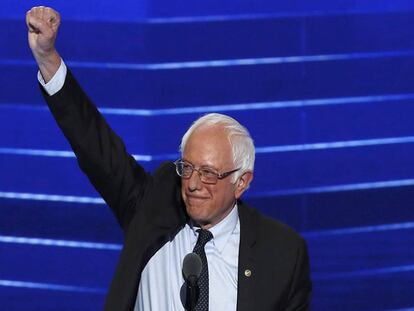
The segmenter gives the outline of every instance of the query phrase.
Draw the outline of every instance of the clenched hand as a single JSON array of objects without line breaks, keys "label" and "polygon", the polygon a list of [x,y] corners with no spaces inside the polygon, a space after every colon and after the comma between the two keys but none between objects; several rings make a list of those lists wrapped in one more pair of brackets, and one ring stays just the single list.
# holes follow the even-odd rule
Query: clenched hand
[{"label": "clenched hand", "polygon": [[55,48],[55,43],[60,22],[60,14],[51,8],[41,6],[39,7],[35,7],[28,11],[26,15],[26,23],[28,27],[28,37],[29,45],[35,58],[44,79],[47,83],[51,79],[59,67],[60,63],[60,57]]}]

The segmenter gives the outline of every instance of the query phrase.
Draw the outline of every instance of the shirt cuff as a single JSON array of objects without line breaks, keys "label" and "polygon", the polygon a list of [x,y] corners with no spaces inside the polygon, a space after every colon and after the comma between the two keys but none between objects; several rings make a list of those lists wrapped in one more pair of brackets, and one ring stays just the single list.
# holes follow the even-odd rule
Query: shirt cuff
[{"label": "shirt cuff", "polygon": [[51,96],[55,94],[59,91],[60,91],[64,84],[67,72],[67,69],[65,64],[63,60],[61,60],[61,63],[59,68],[55,74],[49,82],[45,83],[45,82],[39,70],[37,76],[39,82],[42,86],[49,96]]}]

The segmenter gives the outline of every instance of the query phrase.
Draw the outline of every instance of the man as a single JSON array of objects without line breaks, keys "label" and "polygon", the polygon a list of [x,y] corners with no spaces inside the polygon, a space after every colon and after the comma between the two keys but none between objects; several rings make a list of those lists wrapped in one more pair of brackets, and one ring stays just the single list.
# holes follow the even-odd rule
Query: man
[{"label": "man", "polygon": [[72,146],[81,168],[112,210],[125,233],[125,242],[106,302],[105,310],[184,310],[186,292],[181,267],[184,256],[193,251],[199,253],[204,265],[199,280],[199,297],[196,310],[308,310],[311,288],[306,244],[300,236],[283,224],[265,217],[238,200],[253,180],[254,150],[253,143],[246,129],[235,120],[225,115],[211,114],[198,119],[184,136],[181,145],[182,158],[174,163],[163,164],[153,175],[147,174],[126,151],[123,142],[111,129],[84,93],[64,64],[54,46],[60,21],[59,14],[50,8],[36,7],[27,12],[26,20],[29,31],[29,44],[40,70],[39,80],[46,100],[59,126]]}]

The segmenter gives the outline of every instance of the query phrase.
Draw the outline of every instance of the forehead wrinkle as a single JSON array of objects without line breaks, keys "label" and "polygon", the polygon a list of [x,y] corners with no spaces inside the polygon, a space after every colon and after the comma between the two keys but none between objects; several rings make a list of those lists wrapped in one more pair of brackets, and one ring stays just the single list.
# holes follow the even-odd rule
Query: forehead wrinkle
[{"label": "forehead wrinkle", "polygon": [[[207,163],[196,162],[201,165],[198,167],[208,167],[218,171],[225,169],[230,163],[234,165],[233,156],[233,149],[226,128],[222,125],[217,124],[213,126],[207,124],[198,126],[190,136],[184,149],[182,157],[193,165],[196,165],[192,162],[202,160]],[[229,152],[229,158],[225,157],[219,149],[227,148],[226,152]],[[188,153],[192,154],[197,153],[197,158],[190,161],[188,157]],[[221,135],[226,134],[226,139]],[[222,146],[225,141],[226,146]],[[192,147],[190,152],[188,147]],[[222,147],[217,148],[218,144]],[[206,140],[206,144],[202,142]],[[214,161],[210,161],[212,157]],[[223,167],[216,167],[221,166]]]},{"label": "forehead wrinkle", "polygon": [[227,142],[229,143],[231,154],[231,162],[234,166],[236,165],[235,160],[236,162],[235,155],[235,145],[234,141],[238,139],[238,138],[242,136],[236,133],[231,134],[231,130],[227,124],[222,122],[218,122],[216,123],[205,123],[201,124],[194,128],[193,132],[191,133],[193,134],[198,130],[202,131],[206,131],[211,130],[223,132],[223,134],[227,138]]}]

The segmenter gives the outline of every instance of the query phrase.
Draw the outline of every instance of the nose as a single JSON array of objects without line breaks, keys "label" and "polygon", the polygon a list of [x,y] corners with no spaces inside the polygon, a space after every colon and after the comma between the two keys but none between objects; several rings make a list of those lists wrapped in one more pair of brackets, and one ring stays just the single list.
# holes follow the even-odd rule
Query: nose
[{"label": "nose", "polygon": [[188,187],[191,192],[193,192],[202,188],[202,183],[200,177],[200,175],[198,171],[194,170],[191,176],[188,180]]}]

